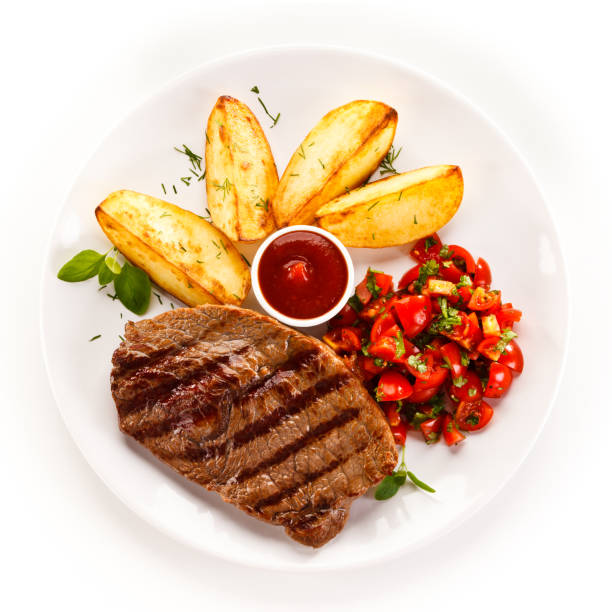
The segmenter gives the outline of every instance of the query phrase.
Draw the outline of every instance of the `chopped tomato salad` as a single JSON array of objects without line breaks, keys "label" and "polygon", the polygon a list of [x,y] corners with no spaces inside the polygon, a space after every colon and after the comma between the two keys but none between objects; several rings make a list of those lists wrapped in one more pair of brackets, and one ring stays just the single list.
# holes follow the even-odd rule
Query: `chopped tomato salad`
[{"label": "chopped tomato salad", "polygon": [[509,303],[503,303],[501,291],[491,288],[492,278],[490,267],[483,258],[475,259],[463,246],[443,244],[436,233],[417,242],[410,254],[417,263],[402,276],[396,290],[391,275],[370,269],[342,311],[332,319],[323,340],[343,357],[349,367],[359,376],[384,411],[397,444],[404,444],[409,431],[417,432],[429,445],[443,438],[449,447],[466,439],[464,433],[483,429],[491,420],[495,410],[488,400],[501,398],[508,392],[515,376],[521,373],[524,365],[523,354],[517,342],[516,324],[521,320],[522,312]]}]

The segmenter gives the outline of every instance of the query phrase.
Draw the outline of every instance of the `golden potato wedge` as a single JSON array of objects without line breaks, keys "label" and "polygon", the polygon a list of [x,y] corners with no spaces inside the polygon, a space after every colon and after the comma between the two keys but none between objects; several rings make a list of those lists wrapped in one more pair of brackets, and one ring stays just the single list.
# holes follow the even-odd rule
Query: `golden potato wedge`
[{"label": "golden potato wedge", "polygon": [[228,96],[221,96],[217,101],[209,117],[206,134],[205,158],[206,162],[206,188],[208,205],[213,223],[233,241],[252,241],[264,238],[275,229],[273,218],[269,204],[278,184],[278,174],[269,144],[258,121],[249,108],[238,100]]},{"label": "golden potato wedge", "polygon": [[463,180],[460,167],[452,165],[437,165],[423,168],[396,175],[370,183],[343,195],[323,205],[316,213],[316,220],[318,224],[338,237],[346,246],[375,248],[399,245],[427,236],[437,231],[451,219],[459,207],[463,194]]},{"label": "golden potato wedge", "polygon": [[147,195],[127,190],[122,190],[110,194],[95,210],[96,217],[105,234],[124,256],[134,264],[144,270],[156,284],[189,306],[193,306],[205,303],[225,303],[239,305],[245,299],[250,288],[250,271],[242,257],[227,237],[210,223],[192,213],[172,204]]},{"label": "golden potato wedge", "polygon": [[392,144],[397,124],[397,112],[382,102],[357,100],[328,112],[311,131],[291,158],[282,176],[272,202],[272,209],[277,226],[312,223],[316,211],[326,202],[364,182],[377,168]]}]

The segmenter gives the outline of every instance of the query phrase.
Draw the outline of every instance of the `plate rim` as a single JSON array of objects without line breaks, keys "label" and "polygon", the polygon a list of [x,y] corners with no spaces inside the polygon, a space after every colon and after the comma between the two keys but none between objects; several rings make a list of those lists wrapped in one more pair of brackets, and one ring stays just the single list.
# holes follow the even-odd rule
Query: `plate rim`
[{"label": "plate rim", "polygon": [[[142,96],[106,130],[79,167],[68,187],[54,216],[45,245],[41,276],[39,282],[39,330],[44,366],[54,402],[70,437],[91,470],[118,499],[138,518],[170,538],[204,555],[251,568],[296,573],[315,573],[332,570],[339,571],[373,566],[415,553],[451,532],[486,508],[489,504],[518,472],[538,441],[557,400],[567,364],[573,307],[570,288],[571,279],[569,274],[566,251],[556,216],[525,156],[500,126],[481,108],[463,93],[428,71],[396,57],[365,49],[342,45],[309,43],[297,44],[290,43],[253,47],[209,59],[169,79]],[[530,443],[505,477],[487,492],[479,497],[444,527],[407,547],[379,553],[364,560],[349,560],[343,564],[321,563],[314,565],[277,562],[253,562],[222,551],[205,550],[181,534],[171,530],[152,516],[140,513],[92,464],[80,444],[62,409],[55,383],[51,376],[48,349],[44,331],[44,320],[46,299],[44,290],[54,237],[60,219],[76,183],[101,147],[117,129],[148,102],[202,70],[262,54],[284,52],[317,52],[321,51],[352,57],[361,57],[392,65],[401,70],[409,72],[441,89],[467,106],[486,122],[501,138],[525,169],[544,205],[552,226],[552,232],[559,246],[560,271],[565,282],[565,323],[563,331],[563,346],[561,360],[554,387],[541,422]]]}]

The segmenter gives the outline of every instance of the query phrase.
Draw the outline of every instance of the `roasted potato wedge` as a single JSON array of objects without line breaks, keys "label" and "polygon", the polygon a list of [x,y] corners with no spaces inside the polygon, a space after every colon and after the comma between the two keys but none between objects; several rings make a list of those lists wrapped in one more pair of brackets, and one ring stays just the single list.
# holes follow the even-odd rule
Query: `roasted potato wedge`
[{"label": "roasted potato wedge", "polygon": [[207,303],[241,304],[246,297],[250,287],[250,273],[249,268],[227,236],[201,217],[172,204],[147,195],[127,190],[122,190],[110,194],[96,209],[96,217],[105,234],[124,256],[147,273],[156,284],[189,306]]},{"label": "roasted potato wedge", "polygon": [[326,202],[364,182],[377,168],[392,144],[397,124],[397,111],[381,102],[358,100],[339,107],[326,114],[310,132],[291,158],[282,176],[272,203],[272,209],[276,223],[279,227],[312,222],[316,211]]},{"label": "roasted potato wedge", "polygon": [[206,188],[208,205],[213,223],[233,241],[252,241],[264,238],[275,229],[274,222],[269,204],[278,184],[278,174],[269,144],[258,121],[249,108],[238,100],[228,96],[221,96],[217,101],[209,117],[206,134],[205,158],[206,162]]},{"label": "roasted potato wedge", "polygon": [[349,192],[323,205],[316,213],[316,220],[318,224],[338,237],[346,246],[375,248],[399,245],[427,236],[437,231],[451,219],[459,207],[463,194],[463,180],[460,167],[452,165],[437,165],[423,168],[381,179]]}]

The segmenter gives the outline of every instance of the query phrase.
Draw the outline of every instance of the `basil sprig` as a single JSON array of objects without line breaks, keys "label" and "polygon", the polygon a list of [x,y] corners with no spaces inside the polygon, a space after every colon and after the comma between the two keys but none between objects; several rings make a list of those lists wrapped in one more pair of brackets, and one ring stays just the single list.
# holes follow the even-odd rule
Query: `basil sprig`
[{"label": "basil sprig", "polygon": [[68,282],[78,282],[87,280],[97,275],[99,284],[105,286],[113,282],[116,296],[126,308],[138,315],[144,314],[149,306],[151,293],[151,281],[145,272],[126,261],[122,266],[116,259],[117,250],[113,249],[104,254],[88,249],[80,252],[62,266],[57,275],[59,279]]},{"label": "basil sprig", "polygon": [[392,497],[398,492],[399,488],[405,484],[407,478],[416,486],[430,493],[435,493],[435,490],[415,476],[411,471],[407,470],[404,460],[405,446],[402,449],[402,460],[399,469],[395,470],[392,474],[385,477],[377,487],[375,493],[375,499],[381,501],[386,500]]}]

